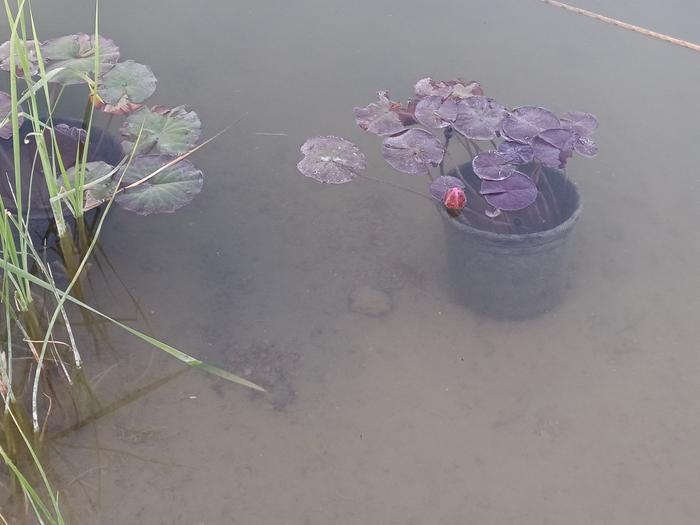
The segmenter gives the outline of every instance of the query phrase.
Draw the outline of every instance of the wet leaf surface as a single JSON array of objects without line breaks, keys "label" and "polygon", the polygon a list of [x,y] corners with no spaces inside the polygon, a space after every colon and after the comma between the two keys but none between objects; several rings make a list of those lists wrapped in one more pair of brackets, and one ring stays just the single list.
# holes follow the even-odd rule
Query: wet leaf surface
[{"label": "wet leaf surface", "polygon": [[516,170],[509,157],[504,154],[497,151],[487,151],[478,154],[472,161],[472,165],[474,172],[480,179],[491,180],[502,180],[512,175]]},{"label": "wet leaf surface", "polygon": [[515,211],[523,209],[531,204],[536,200],[538,193],[535,183],[526,175],[518,171],[514,171],[508,178],[496,181],[486,180],[482,182],[480,192],[488,203],[496,209],[507,211]]},{"label": "wet leaf surface", "polygon": [[353,143],[342,138],[331,136],[319,136],[307,140],[300,148],[305,157],[297,164],[298,170],[304,175],[322,183],[339,184],[349,182],[359,174],[366,166],[366,158]]},{"label": "wet leaf surface", "polygon": [[535,159],[541,162],[544,166],[555,169],[564,169],[567,159],[571,157],[575,141],[575,137],[569,129],[558,128],[546,130],[540,133],[533,139],[532,144]]},{"label": "wet leaf surface", "polygon": [[399,135],[385,138],[382,145],[382,154],[384,158],[393,168],[404,173],[419,175],[428,175],[430,167],[438,166],[443,158],[445,151],[441,142],[431,133],[421,129],[413,128]]},{"label": "wet leaf surface", "polygon": [[[41,48],[43,57],[47,62],[47,71],[64,68],[52,78],[51,82],[60,83],[66,85],[84,83],[83,75],[93,76],[94,72],[95,58],[95,36],[82,33],[64,36],[48,40],[42,44]],[[99,59],[100,63],[99,74],[103,74],[110,70],[117,62],[120,56],[119,49],[111,39],[99,36]]]},{"label": "wet leaf surface", "polygon": [[104,103],[101,109],[107,113],[118,114],[125,114],[139,109],[141,104],[155,92],[157,80],[149,67],[131,60],[119,63],[101,77],[98,92]]},{"label": "wet leaf surface", "polygon": [[453,124],[454,129],[467,138],[477,140],[488,140],[496,138],[498,130],[500,130],[503,120],[506,114],[505,109],[502,105],[492,100],[482,96],[474,96],[460,100],[457,105],[457,114]]},{"label": "wet leaf surface", "polygon": [[121,132],[123,139],[122,146],[125,154],[129,154],[133,148],[143,122],[143,129],[137,149],[136,154],[146,153],[151,154],[158,153],[175,156],[182,154],[190,150],[198,141],[201,129],[201,123],[195,111],[188,111],[185,106],[176,107],[171,109],[163,106],[155,106],[149,109],[145,107],[129,115],[121,128]]},{"label": "wet leaf surface", "polygon": [[[143,183],[119,193],[115,199],[118,205],[123,208],[141,215],[146,215],[158,213],[170,213],[190,202],[201,190],[203,183],[203,173],[187,160],[182,160]],[[122,188],[138,181],[151,174],[164,165],[173,160],[172,157],[161,155],[135,157],[122,179]]]},{"label": "wet leaf surface", "polygon": [[370,104],[363,108],[357,107],[353,110],[355,116],[356,122],[361,129],[380,136],[392,135],[405,129],[405,127],[396,111],[400,107],[400,103],[390,101],[387,91],[381,91],[377,93],[378,101]]}]

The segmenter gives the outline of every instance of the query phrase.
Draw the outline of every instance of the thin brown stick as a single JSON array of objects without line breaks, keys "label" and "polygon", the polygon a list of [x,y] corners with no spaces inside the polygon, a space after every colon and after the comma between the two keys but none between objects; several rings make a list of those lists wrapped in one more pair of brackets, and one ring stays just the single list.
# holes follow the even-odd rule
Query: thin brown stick
[{"label": "thin brown stick", "polygon": [[700,52],[700,45],[684,40],[660,33],[638,26],[576,7],[554,0],[540,0],[543,2],[550,5],[564,9],[571,12],[585,16],[632,31],[689,49]]}]

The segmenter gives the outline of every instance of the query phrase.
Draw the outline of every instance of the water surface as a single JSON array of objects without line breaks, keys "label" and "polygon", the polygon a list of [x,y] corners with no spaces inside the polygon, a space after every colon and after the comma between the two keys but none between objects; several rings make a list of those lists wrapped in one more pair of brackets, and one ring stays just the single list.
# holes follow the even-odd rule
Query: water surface
[{"label": "water surface", "polygon": [[[233,129],[195,156],[207,179],[202,195],[176,215],[142,218],[115,211],[101,243],[115,269],[95,282],[94,302],[181,349],[272,384],[268,397],[189,371],[85,428],[54,442],[52,461],[75,523],[360,525],[643,524],[700,522],[700,371],[698,351],[699,182],[695,151],[698,117],[699,54],[532,1],[339,2],[325,0],[184,2],[103,2],[100,25],[129,58],[151,65],[160,82],[154,104],[188,104],[201,115],[208,136],[233,123]],[[586,110],[600,117],[600,154],[595,160],[575,159],[568,170],[584,197],[584,212],[574,234],[571,290],[559,309],[528,322],[493,321],[468,311],[450,294],[442,220],[428,201],[367,180],[335,188],[315,184],[297,174],[298,147],[309,135],[336,134],[357,142],[368,155],[368,174],[422,191],[425,181],[395,173],[380,160],[378,142],[355,127],[350,108],[370,102],[379,88],[405,100],[417,78],[478,78],[489,95],[511,106],[536,103],[557,111]],[[115,331],[113,348],[89,364],[103,405],[179,368],[173,361]],[[687,2],[606,2],[590,0],[576,4],[698,43],[700,6]],[[82,1],[34,6],[45,37],[91,29],[91,12]],[[377,319],[349,311],[348,294],[363,284],[389,293],[393,311]]]}]

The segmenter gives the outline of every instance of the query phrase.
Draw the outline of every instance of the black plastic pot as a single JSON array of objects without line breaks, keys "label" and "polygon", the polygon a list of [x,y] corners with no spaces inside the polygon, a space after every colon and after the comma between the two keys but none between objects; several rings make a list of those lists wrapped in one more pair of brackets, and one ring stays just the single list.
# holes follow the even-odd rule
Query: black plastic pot
[{"label": "black plastic pot", "polygon": [[[43,246],[47,238],[51,234],[54,222],[40,162],[36,161],[36,152],[35,141],[30,139],[21,143],[21,169],[23,192],[23,210],[31,209],[28,226],[35,246]],[[6,208],[11,212],[16,212],[13,192],[15,188],[12,139],[0,140],[0,195]],[[117,140],[97,127],[93,127],[91,135],[91,147],[88,151],[88,161],[100,160],[113,165],[118,163],[122,156],[120,146]],[[76,161],[75,157],[78,143],[76,138],[65,135],[56,135],[66,169],[72,167]],[[53,123],[79,127],[83,124],[76,120],[55,118]],[[20,136],[24,139],[32,130],[31,122],[26,121],[20,129]],[[72,217],[66,209],[66,219],[72,223]],[[34,167],[33,182],[30,178]],[[31,192],[27,191],[31,186]]]},{"label": "black plastic pot", "polygon": [[569,237],[581,211],[581,201],[576,185],[558,171],[546,170],[544,174],[556,199],[560,218],[559,223],[545,230],[531,233],[497,233],[468,225],[462,217],[452,218],[440,207],[448,237],[450,264],[450,283],[457,293],[460,300],[470,308],[491,317],[503,319],[522,319],[534,317],[552,309],[562,301],[567,290],[568,272],[567,258]]}]

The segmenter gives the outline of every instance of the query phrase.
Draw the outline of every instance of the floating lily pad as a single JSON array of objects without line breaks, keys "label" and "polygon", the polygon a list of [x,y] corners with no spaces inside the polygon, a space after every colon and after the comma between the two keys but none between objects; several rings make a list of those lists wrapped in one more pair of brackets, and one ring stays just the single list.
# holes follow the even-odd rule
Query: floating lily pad
[{"label": "floating lily pad", "polygon": [[124,140],[122,144],[124,153],[129,154],[133,148],[143,122],[143,128],[136,153],[159,153],[175,156],[182,154],[190,150],[196,143],[199,137],[201,129],[201,123],[195,111],[188,111],[183,105],[172,109],[162,106],[155,106],[151,108],[143,108],[129,115],[121,128],[121,133]]},{"label": "floating lily pad", "polygon": [[382,154],[384,158],[393,168],[404,173],[420,175],[428,175],[430,167],[438,166],[442,161],[445,151],[441,142],[430,132],[416,128],[412,128],[398,135],[385,138],[382,145]]},{"label": "floating lily pad", "polygon": [[[49,40],[43,43],[41,48],[44,59],[49,63],[48,71],[60,68],[65,68],[54,76],[50,81],[66,85],[84,83],[84,75],[94,75],[95,55],[95,36],[79,33]],[[99,36],[99,75],[104,74],[116,64],[119,58],[119,49],[111,39]]]},{"label": "floating lily pad", "polygon": [[[37,74],[38,72],[37,56],[35,46],[35,41],[32,40],[26,41],[25,46],[27,57],[29,64],[29,71],[32,76]],[[10,41],[5,41],[0,47],[0,69],[6,71],[10,71],[10,51],[11,45]],[[20,62],[20,58],[19,53],[15,52],[15,70],[18,77],[24,77],[24,71]]]},{"label": "floating lily pad", "polygon": [[443,98],[439,96],[430,96],[421,99],[417,102],[414,113],[416,120],[421,124],[430,128],[443,128],[448,126],[451,122],[447,120],[441,115],[440,111],[443,104]]},{"label": "floating lily pad", "polygon": [[[4,92],[0,91],[0,122],[10,115],[12,108],[12,100],[10,95]],[[8,119],[7,123],[4,126],[0,127],[0,138],[6,140],[12,136],[12,122]],[[19,116],[19,125],[21,126],[24,120],[24,116]]]},{"label": "floating lily pad", "polygon": [[457,114],[452,127],[458,132],[467,138],[478,140],[488,140],[496,138],[498,130],[499,130],[506,114],[505,108],[500,104],[483,96],[472,96],[458,101]]},{"label": "floating lily pad", "polygon": [[149,67],[131,60],[128,60],[117,64],[100,78],[98,93],[104,103],[101,109],[108,113],[121,115],[140,109],[141,104],[155,92],[157,80]]},{"label": "floating lily pad", "polygon": [[529,144],[524,144],[512,141],[503,141],[498,147],[498,151],[507,157],[512,164],[527,164],[533,160],[534,152],[532,148]]},{"label": "floating lily pad", "polygon": [[553,113],[541,107],[531,106],[524,106],[514,109],[508,113],[503,123],[503,132],[510,140],[522,143],[529,144],[536,135],[541,132],[548,129],[559,128],[560,124],[559,118]]},{"label": "floating lily pad", "polygon": [[497,151],[487,151],[478,154],[472,161],[472,165],[474,172],[480,179],[487,180],[502,180],[511,176],[516,170],[509,157]]},{"label": "floating lily pad", "polygon": [[416,83],[414,88],[416,96],[419,98],[434,96],[438,96],[444,99],[449,96],[453,88],[444,81],[436,81],[429,77],[421,79]]},{"label": "floating lily pad", "polygon": [[444,99],[451,96],[457,99],[461,99],[477,95],[483,95],[483,91],[479,83],[475,81],[465,81],[460,79],[445,81],[436,81],[429,77],[419,80],[415,85],[415,93],[418,98],[423,98],[433,96],[438,96]]},{"label": "floating lily pad", "polygon": [[571,157],[576,138],[571,130],[560,128],[546,130],[540,133],[533,139],[532,144],[535,159],[541,162],[544,166],[555,169],[564,169],[567,159]]},{"label": "floating lily pad", "polygon": [[562,122],[562,127],[572,130],[575,134],[582,136],[589,136],[597,130],[598,124],[596,117],[589,113],[581,112],[575,111],[577,112],[568,112],[564,114],[561,120]]},{"label": "floating lily pad", "polygon": [[387,91],[381,91],[377,93],[378,101],[370,104],[363,108],[357,107],[353,110],[355,116],[356,122],[361,129],[380,136],[392,135],[405,129],[405,127],[396,111],[401,106],[399,102],[394,102],[389,99]]},{"label": "floating lily pad", "polygon": [[570,112],[565,113],[561,121],[563,128],[571,130],[575,137],[574,146],[575,151],[584,156],[588,157],[592,157],[596,155],[598,151],[597,145],[590,136],[594,133],[598,126],[597,120],[592,114],[581,112]]},{"label": "floating lily pad", "polygon": [[484,94],[483,90],[480,84],[476,81],[458,81],[453,85],[453,89],[450,95],[453,98],[460,99],[467,98],[473,96],[483,96]]},{"label": "floating lily pad", "polygon": [[593,157],[597,155],[598,151],[598,147],[596,143],[589,137],[577,137],[574,143],[574,150],[581,155],[588,157]]},{"label": "floating lily pad", "polygon": [[523,173],[515,170],[508,178],[496,181],[486,180],[482,182],[480,192],[488,203],[495,208],[499,210],[510,211],[515,211],[523,209],[530,205],[536,200],[538,193],[536,185],[528,176]]},{"label": "floating lily pad", "polygon": [[[158,174],[144,182],[130,189],[125,189],[117,195],[115,200],[120,207],[141,215],[146,215],[158,213],[170,213],[190,202],[201,190],[203,183],[203,173],[191,163],[185,159],[167,168]],[[136,157],[128,168],[122,180],[121,186],[125,187],[146,177],[174,159],[161,154]]]},{"label": "floating lily pad", "polygon": [[366,158],[353,143],[342,138],[331,136],[319,136],[307,140],[301,147],[301,151],[305,156],[297,165],[298,170],[304,175],[322,183],[339,184],[349,182],[359,174],[366,166]]},{"label": "floating lily pad", "polygon": [[[114,193],[117,187],[117,182],[112,176],[99,182],[101,183],[86,190],[84,195],[85,203],[85,207],[89,209],[97,206],[111,197]],[[102,161],[94,161],[85,164],[84,184],[92,183],[109,174],[114,168],[114,167]],[[70,182],[72,188],[75,183],[75,178],[77,171],[77,167],[72,167],[66,170],[66,174]],[[59,177],[58,182],[59,186],[63,186],[64,182],[63,177]]]},{"label": "floating lily pad", "polygon": [[432,197],[438,201],[443,202],[449,189],[454,188],[458,188],[465,189],[465,184],[461,179],[450,176],[439,176],[429,184],[429,191]]}]

